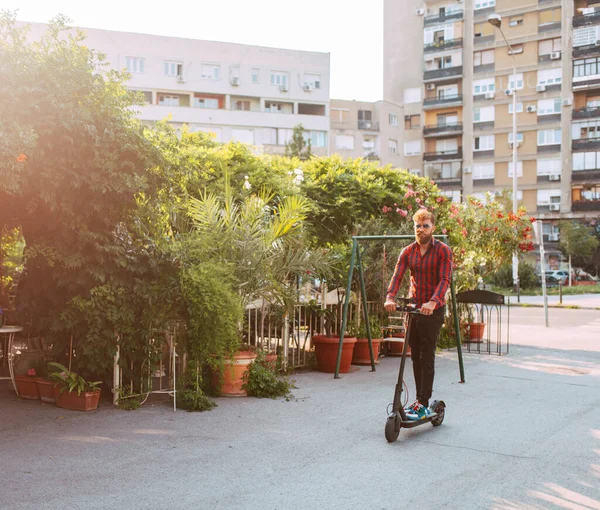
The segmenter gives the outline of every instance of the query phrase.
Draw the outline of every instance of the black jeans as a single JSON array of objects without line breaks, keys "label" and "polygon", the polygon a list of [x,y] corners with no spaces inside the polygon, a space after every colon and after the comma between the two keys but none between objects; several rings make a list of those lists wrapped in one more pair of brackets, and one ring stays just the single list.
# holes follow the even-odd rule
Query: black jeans
[{"label": "black jeans", "polygon": [[413,315],[412,320],[409,342],[411,349],[412,362],[416,388],[416,396],[420,403],[427,406],[431,397],[434,377],[434,372],[435,354],[437,342],[441,327],[443,325],[445,313],[445,306],[435,310],[432,315],[428,316],[422,315]]}]

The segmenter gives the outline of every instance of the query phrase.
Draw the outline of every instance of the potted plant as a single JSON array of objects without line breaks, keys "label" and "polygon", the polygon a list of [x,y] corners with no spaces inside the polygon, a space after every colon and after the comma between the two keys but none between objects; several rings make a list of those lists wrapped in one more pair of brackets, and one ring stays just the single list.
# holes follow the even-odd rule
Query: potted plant
[{"label": "potted plant", "polygon": [[[352,364],[359,365],[370,365],[371,361],[369,349],[366,321],[363,320],[357,328],[357,342],[354,348],[352,360]],[[376,315],[370,315],[369,318],[370,330],[372,338],[372,346],[375,363],[379,363],[379,352],[380,342],[382,341],[381,334],[381,323],[379,319]]]},{"label": "potted plant", "polygon": [[483,342],[485,327],[485,322],[483,322],[483,311],[481,311],[481,318],[478,323],[474,317],[473,310],[471,306],[467,305],[468,323],[467,325],[468,329],[468,338],[469,342],[474,343],[479,343]]},{"label": "potted plant", "polygon": [[101,381],[91,382],[87,381],[75,372],[71,371],[59,363],[52,362],[48,365],[59,370],[49,374],[50,379],[55,382],[54,391],[55,400],[58,407],[74,410],[88,411],[95,410],[98,406],[99,399],[101,391],[99,388]]},{"label": "potted plant", "polygon": [[[333,326],[336,316],[335,309],[331,308],[322,309],[323,323],[325,330],[325,335],[313,335],[311,340],[315,348],[315,353],[318,370],[322,372],[331,373],[335,373],[337,361],[337,356],[340,340],[339,336],[334,336],[333,331]],[[339,370],[340,373],[348,373],[350,368],[355,345],[357,341],[356,332],[353,326],[348,326],[344,335],[341,360]]]},{"label": "potted plant", "polygon": [[40,397],[35,377],[36,377],[36,372],[35,368],[29,368],[26,375],[19,376],[15,376],[15,380],[17,389],[18,397],[25,399],[39,399]]},{"label": "potted plant", "polygon": [[51,403],[55,403],[54,390],[55,383],[48,378],[48,372],[46,363],[41,361],[36,368],[36,375],[35,382],[36,382],[40,398],[42,402]]}]

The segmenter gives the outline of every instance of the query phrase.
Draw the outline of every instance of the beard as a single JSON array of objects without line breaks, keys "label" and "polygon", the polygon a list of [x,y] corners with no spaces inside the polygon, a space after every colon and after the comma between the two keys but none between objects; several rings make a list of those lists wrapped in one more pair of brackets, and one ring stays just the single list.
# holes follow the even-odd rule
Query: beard
[{"label": "beard", "polygon": [[425,245],[429,243],[432,239],[433,235],[433,233],[428,234],[424,233],[420,234],[415,235],[417,243],[421,245]]}]

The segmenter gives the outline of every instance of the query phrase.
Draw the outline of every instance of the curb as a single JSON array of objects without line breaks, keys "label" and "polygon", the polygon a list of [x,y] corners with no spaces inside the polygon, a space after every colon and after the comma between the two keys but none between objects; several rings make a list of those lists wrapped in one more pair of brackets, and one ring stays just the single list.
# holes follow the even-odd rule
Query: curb
[{"label": "curb", "polygon": [[[564,304],[552,305],[549,304],[547,308],[568,309],[593,310],[600,310],[600,307],[589,306],[571,305]],[[542,304],[516,303],[511,303],[506,306],[515,307],[529,307],[542,308],[545,306]]]}]

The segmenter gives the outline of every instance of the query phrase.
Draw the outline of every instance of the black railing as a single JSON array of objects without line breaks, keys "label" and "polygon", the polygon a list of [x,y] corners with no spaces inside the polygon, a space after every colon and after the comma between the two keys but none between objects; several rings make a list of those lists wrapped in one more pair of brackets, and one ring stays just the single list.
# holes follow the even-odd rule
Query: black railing
[{"label": "black railing", "polygon": [[588,45],[575,47],[574,46],[572,53],[572,57],[579,57],[589,55],[596,55],[600,53],[600,46],[593,44]]},{"label": "black railing", "polygon": [[428,25],[440,23],[452,20],[459,20],[463,19],[464,14],[462,10],[454,11],[450,13],[441,13],[434,15],[426,16],[424,19],[424,25]]},{"label": "black railing", "polygon": [[597,169],[579,170],[573,170],[571,178],[572,181],[581,181],[596,182],[600,181],[600,170],[598,167]]},{"label": "black railing", "polygon": [[462,147],[452,150],[443,151],[435,152],[427,152],[423,154],[424,161],[430,161],[451,160],[462,159]]},{"label": "black railing", "polygon": [[441,124],[426,126],[423,129],[423,134],[426,135],[444,133],[458,133],[463,131],[463,123],[455,123],[453,124]]},{"label": "black railing", "polygon": [[455,66],[447,68],[441,69],[437,69],[426,71],[424,73],[424,80],[427,80],[443,78],[457,76],[461,75],[463,71],[463,65],[459,66]]},{"label": "black railing", "polygon": [[426,44],[424,46],[424,52],[431,52],[443,50],[455,47],[462,47],[463,43],[463,38],[456,38],[448,40]]},{"label": "black railing", "polygon": [[573,201],[572,206],[572,211],[596,211],[600,210],[600,199],[598,200],[583,200]]},{"label": "black railing", "polygon": [[573,27],[578,27],[587,25],[591,25],[595,24],[600,23],[600,10],[592,13],[581,15],[577,15],[573,17]]},{"label": "black railing", "polygon": [[375,131],[379,131],[379,122],[377,121],[363,120],[358,120],[358,129],[361,130]]},{"label": "black railing", "polygon": [[576,139],[572,140],[572,151],[580,151],[595,150],[600,149],[600,138],[588,138],[586,139]]},{"label": "black railing", "polygon": [[434,180],[435,182],[439,184],[455,182],[462,182],[462,170],[459,170],[450,175],[444,174],[440,172],[435,171],[430,173],[430,178]]},{"label": "black railing", "polygon": [[441,97],[429,98],[425,98],[423,102],[424,106],[432,106],[443,105],[451,103],[462,103],[463,98],[462,94],[458,94],[454,95]]},{"label": "black railing", "polygon": [[600,107],[586,107],[582,108],[574,109],[572,113],[572,118],[575,119],[587,118],[600,117]]}]

